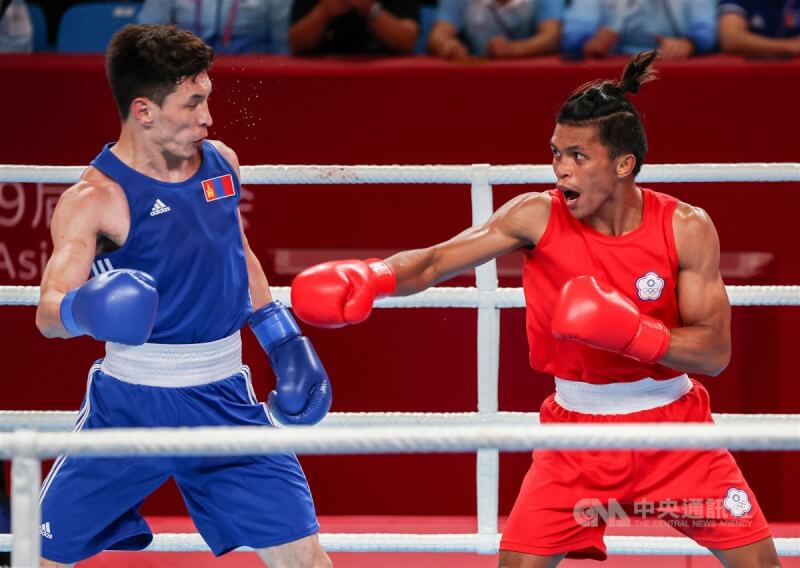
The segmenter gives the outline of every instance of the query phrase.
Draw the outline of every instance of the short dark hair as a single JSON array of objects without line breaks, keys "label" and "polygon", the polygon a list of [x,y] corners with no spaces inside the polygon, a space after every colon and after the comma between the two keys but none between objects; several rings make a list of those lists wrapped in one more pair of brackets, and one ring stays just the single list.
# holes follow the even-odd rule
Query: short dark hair
[{"label": "short dark hair", "polygon": [[578,126],[596,126],[601,143],[608,147],[611,159],[628,152],[636,157],[636,164],[633,171],[634,176],[638,174],[643,164],[648,147],[645,131],[639,113],[626,97],[625,92],[637,93],[641,85],[655,78],[655,72],[650,68],[656,57],[656,51],[638,53],[627,63],[619,81],[596,80],[583,85],[574,92],[561,107],[557,116],[557,123]]},{"label": "short dark hair", "polygon": [[214,55],[213,49],[191,32],[179,29],[173,25],[131,24],[122,28],[112,37],[106,53],[106,74],[122,120],[127,119],[132,101],[138,97],[148,97],[161,107],[164,100],[184,78],[193,77],[210,68]]}]

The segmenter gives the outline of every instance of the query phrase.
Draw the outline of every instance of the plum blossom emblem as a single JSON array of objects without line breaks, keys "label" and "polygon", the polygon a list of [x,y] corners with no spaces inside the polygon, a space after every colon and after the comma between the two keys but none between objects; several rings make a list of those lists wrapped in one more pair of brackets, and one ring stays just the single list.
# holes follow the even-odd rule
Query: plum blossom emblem
[{"label": "plum blossom emblem", "polygon": [[729,488],[726,497],[724,498],[723,505],[734,517],[742,517],[752,509],[752,505],[746,492],[740,489],[734,488]]},{"label": "plum blossom emblem", "polygon": [[643,300],[656,300],[660,297],[665,284],[664,279],[654,272],[648,272],[637,280],[636,285],[639,298]]}]

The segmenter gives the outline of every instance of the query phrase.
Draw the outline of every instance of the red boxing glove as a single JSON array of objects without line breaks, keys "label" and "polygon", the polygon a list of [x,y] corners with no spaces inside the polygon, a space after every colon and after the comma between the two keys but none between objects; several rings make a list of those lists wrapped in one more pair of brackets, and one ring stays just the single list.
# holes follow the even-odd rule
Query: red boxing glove
[{"label": "red boxing glove", "polygon": [[616,352],[647,363],[656,363],[666,354],[670,341],[670,332],[663,322],[643,314],[633,302],[613,288],[601,286],[593,276],[579,276],[569,280],[562,288],[550,327],[555,337],[577,341],[601,349]]},{"label": "red boxing glove", "polygon": [[303,271],[296,276],[292,284],[291,294],[292,308],[296,316],[306,323],[320,327],[335,328],[364,321],[370,314],[375,299],[391,294],[396,289],[396,277],[391,268],[379,259],[369,259],[365,261],[355,260],[332,261],[318,264]]}]

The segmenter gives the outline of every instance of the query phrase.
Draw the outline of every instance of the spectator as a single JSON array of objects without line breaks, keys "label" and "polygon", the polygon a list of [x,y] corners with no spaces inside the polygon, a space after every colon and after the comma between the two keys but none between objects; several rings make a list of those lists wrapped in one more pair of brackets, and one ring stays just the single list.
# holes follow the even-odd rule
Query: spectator
[{"label": "spectator", "polygon": [[31,52],[33,47],[33,31],[28,11],[24,0],[1,0],[0,5],[0,53],[23,52]]},{"label": "spectator", "polygon": [[735,53],[748,56],[800,56],[800,2],[793,0],[721,0],[720,5],[719,34],[721,48],[724,52]]},{"label": "spectator", "polygon": [[419,29],[419,7],[416,0],[316,0],[294,0],[291,12],[289,35],[289,46],[294,54],[344,54],[413,53]]},{"label": "spectator", "polygon": [[287,35],[290,0],[251,0],[247,1],[233,0],[196,0],[189,2],[178,0],[146,0],[138,16],[139,23],[165,24],[172,23],[199,36],[218,53],[288,53]]},{"label": "spectator", "polygon": [[470,54],[500,58],[525,57],[555,53],[559,47],[562,14],[564,10],[564,0],[440,0],[435,22],[428,39],[428,48],[431,54],[448,59],[457,59]]},{"label": "spectator", "polygon": [[136,4],[141,3],[137,0],[27,0],[28,4],[38,4],[44,13],[47,26],[47,44],[56,44],[59,25],[64,13],[71,7],[77,4],[94,3],[117,3],[122,2]]},{"label": "spectator", "polygon": [[615,54],[632,54],[657,48],[661,56],[666,59],[684,59],[694,54],[710,52],[716,45],[716,0],[573,0],[565,16],[562,40],[562,49],[569,57],[602,57]]}]

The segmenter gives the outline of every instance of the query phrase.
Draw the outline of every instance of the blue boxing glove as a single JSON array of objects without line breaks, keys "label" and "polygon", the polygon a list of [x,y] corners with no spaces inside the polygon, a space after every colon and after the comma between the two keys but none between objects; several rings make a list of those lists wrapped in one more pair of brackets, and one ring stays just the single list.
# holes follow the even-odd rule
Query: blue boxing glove
[{"label": "blue boxing glove", "polygon": [[152,331],[155,321],[158,304],[158,295],[154,278],[145,272],[126,269],[116,269],[98,275],[79,287],[68,292],[64,297],[60,305],[60,314],[63,327],[73,336],[90,335],[96,339],[131,345],[140,345],[146,342]]},{"label": "blue boxing glove", "polygon": [[280,423],[298,425],[313,425],[323,419],[331,406],[332,398],[331,386],[326,372],[314,348],[308,338],[304,337],[290,311],[278,301],[273,301],[254,312],[250,319],[250,326],[268,356],[276,378],[276,389],[269,394],[268,405],[271,413]]}]

